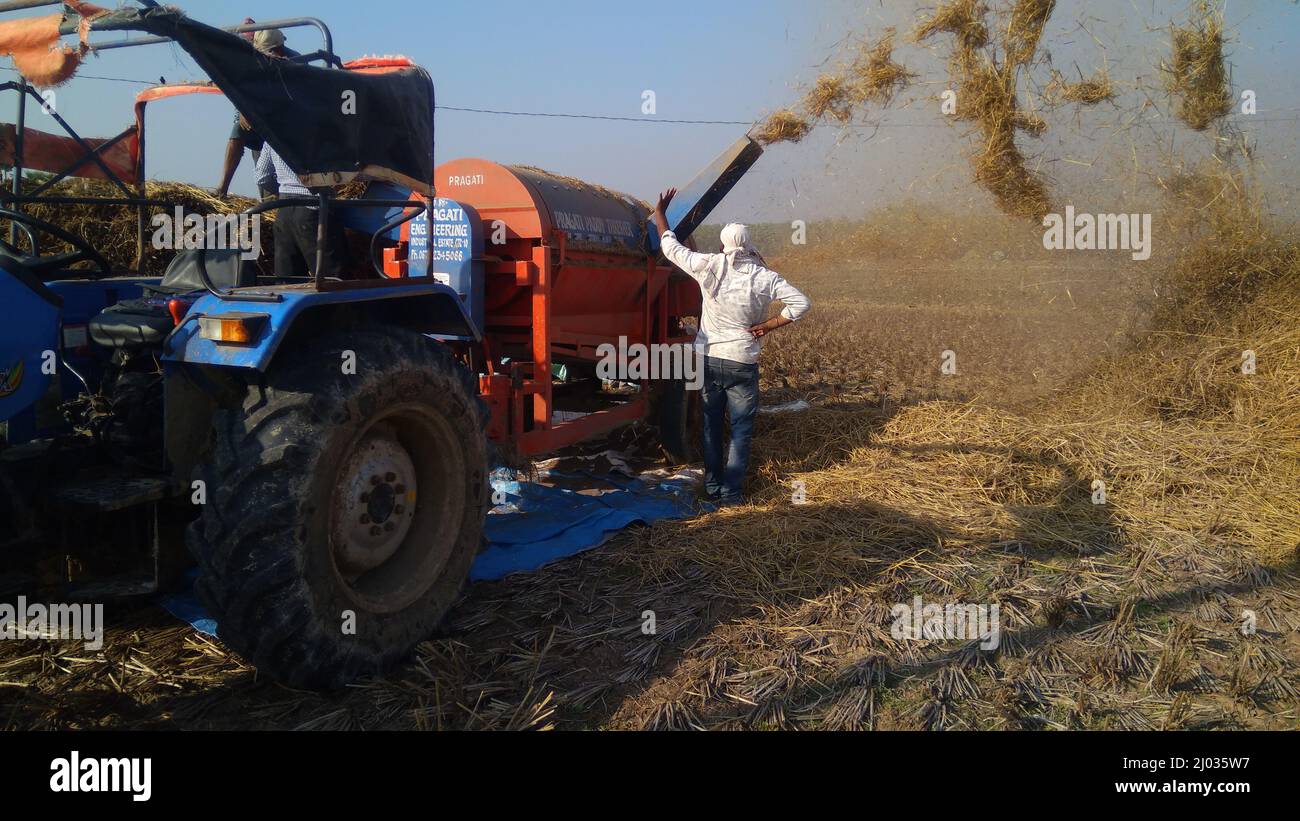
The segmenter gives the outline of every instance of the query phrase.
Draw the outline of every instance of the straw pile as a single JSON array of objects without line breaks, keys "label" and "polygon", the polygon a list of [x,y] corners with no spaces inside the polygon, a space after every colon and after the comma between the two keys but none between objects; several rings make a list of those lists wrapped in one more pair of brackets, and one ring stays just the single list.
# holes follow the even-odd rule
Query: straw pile
[{"label": "straw pile", "polygon": [[[117,269],[132,270],[137,250],[137,211],[134,207],[98,204],[65,205],[45,202],[23,204],[24,212],[60,226],[85,238]],[[255,199],[234,195],[221,199],[207,189],[184,183],[151,181],[146,184],[146,198],[167,201],[170,207],[150,207],[146,214],[145,251],[138,273],[146,275],[161,275],[174,255],[174,250],[153,248],[151,241],[154,229],[150,221],[154,214],[165,213],[172,217],[176,206],[183,207],[185,215],[238,214],[257,204]],[[106,180],[68,179],[57,184],[44,196],[123,198],[122,192]],[[276,211],[261,214],[261,268],[269,273],[273,268],[273,229]],[[364,260],[369,252],[369,238],[349,232],[349,240],[354,263]],[[336,188],[334,195],[342,200],[362,197],[367,183],[355,181]],[[42,237],[42,252],[67,251],[72,248],[50,237]],[[8,222],[0,220],[0,229],[7,233]],[[26,188],[30,193],[34,185]]]},{"label": "straw pile", "polygon": [[1178,99],[1177,116],[1192,129],[1202,131],[1230,112],[1232,105],[1231,87],[1224,55],[1223,13],[1212,8],[1208,2],[1203,2],[1197,7],[1193,20],[1186,26],[1172,26],[1172,59],[1161,66],[1168,91]]},{"label": "straw pile", "polygon": [[[124,270],[131,268],[137,249],[137,210],[133,207],[93,204],[66,205],[38,202],[23,205],[24,212],[62,227],[87,239],[114,267]],[[256,201],[244,197],[232,196],[224,200],[197,186],[168,182],[149,182],[146,189],[146,197],[166,201],[183,207],[186,213],[203,215],[239,213],[252,206]],[[106,181],[70,179],[61,182],[48,192],[48,196],[123,198],[122,192]],[[160,275],[173,255],[173,250],[154,250],[150,242],[153,232],[149,218],[158,213],[172,213],[172,209],[150,208],[146,216],[145,257],[139,270],[141,274]],[[264,252],[271,249],[271,223],[274,216],[267,214],[262,226],[262,245]],[[42,252],[72,250],[50,237],[43,237]],[[0,224],[0,228],[7,232],[8,224]]]},{"label": "straw pile", "polygon": [[[1064,410],[1086,419],[1083,409],[1100,401],[1146,420],[1157,419],[1161,439],[1150,423],[1142,435],[1130,430],[1134,442],[1151,437],[1149,451],[1175,454],[1162,466],[1144,465],[1151,473],[1184,472],[1159,496],[1149,488],[1150,506],[1132,513],[1146,527],[1187,528],[1194,522],[1216,536],[1250,546],[1264,561],[1277,562],[1300,557],[1300,505],[1293,490],[1300,484],[1300,299],[1300,240],[1273,227],[1237,172],[1219,166],[1191,172],[1196,179],[1173,194],[1185,203],[1171,227],[1186,250],[1169,269],[1162,285],[1172,294],[1156,314],[1156,330],[1135,352],[1100,372]],[[1259,363],[1254,373],[1243,372],[1248,350]]]}]

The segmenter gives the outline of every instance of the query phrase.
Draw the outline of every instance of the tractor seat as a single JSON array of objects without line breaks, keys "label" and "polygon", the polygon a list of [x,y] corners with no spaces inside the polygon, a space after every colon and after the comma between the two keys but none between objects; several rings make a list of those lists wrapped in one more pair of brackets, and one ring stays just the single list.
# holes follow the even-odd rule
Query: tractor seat
[{"label": "tractor seat", "polygon": [[214,286],[222,290],[255,285],[259,272],[255,261],[243,259],[241,250],[191,250],[179,252],[168,266],[158,286],[146,286],[143,298],[123,300],[103,310],[89,322],[89,335],[96,344],[106,347],[122,349],[135,349],[160,345],[173,329],[175,324],[168,308],[168,302],[172,296],[205,290],[199,271],[200,260],[206,255],[207,273]]}]

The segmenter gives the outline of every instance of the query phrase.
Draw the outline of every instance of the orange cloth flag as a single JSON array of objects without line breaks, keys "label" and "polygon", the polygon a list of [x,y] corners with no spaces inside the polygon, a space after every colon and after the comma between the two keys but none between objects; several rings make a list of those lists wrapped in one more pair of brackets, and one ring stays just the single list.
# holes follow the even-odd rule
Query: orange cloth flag
[{"label": "orange cloth flag", "polygon": [[18,71],[32,84],[41,88],[57,86],[72,78],[89,48],[88,38],[91,19],[107,12],[104,8],[76,0],[67,0],[64,5],[81,16],[78,30],[81,44],[76,48],[59,46],[59,29],[64,20],[64,15],[52,15],[0,23],[0,55],[11,56]]}]

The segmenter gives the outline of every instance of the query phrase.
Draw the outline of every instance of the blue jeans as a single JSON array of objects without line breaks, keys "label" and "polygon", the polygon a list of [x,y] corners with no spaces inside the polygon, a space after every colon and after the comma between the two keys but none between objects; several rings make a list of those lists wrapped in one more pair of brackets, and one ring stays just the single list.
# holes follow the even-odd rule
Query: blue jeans
[{"label": "blue jeans", "polygon": [[[757,364],[747,364],[706,356],[704,368],[703,407],[703,442],[705,473],[705,490],[711,496],[720,496],[724,502],[741,501],[744,481],[748,468],[753,424],[758,408],[759,369]],[[730,416],[731,432],[730,444],[724,466],[724,416]]]}]

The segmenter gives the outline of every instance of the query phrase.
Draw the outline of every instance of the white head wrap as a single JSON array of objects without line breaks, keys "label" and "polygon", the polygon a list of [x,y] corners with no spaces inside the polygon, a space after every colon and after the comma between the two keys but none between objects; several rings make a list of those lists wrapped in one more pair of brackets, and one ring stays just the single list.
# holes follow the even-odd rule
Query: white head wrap
[{"label": "white head wrap", "polygon": [[725,226],[720,234],[724,252],[717,259],[716,269],[704,284],[710,295],[716,297],[723,283],[739,258],[750,258],[761,263],[762,259],[751,242],[748,227],[742,224],[731,223]]},{"label": "white head wrap", "polygon": [[754,249],[751,242],[749,231],[746,225],[733,223],[725,226],[721,233],[721,239],[723,246],[723,253],[731,256],[739,252],[754,253]]}]

